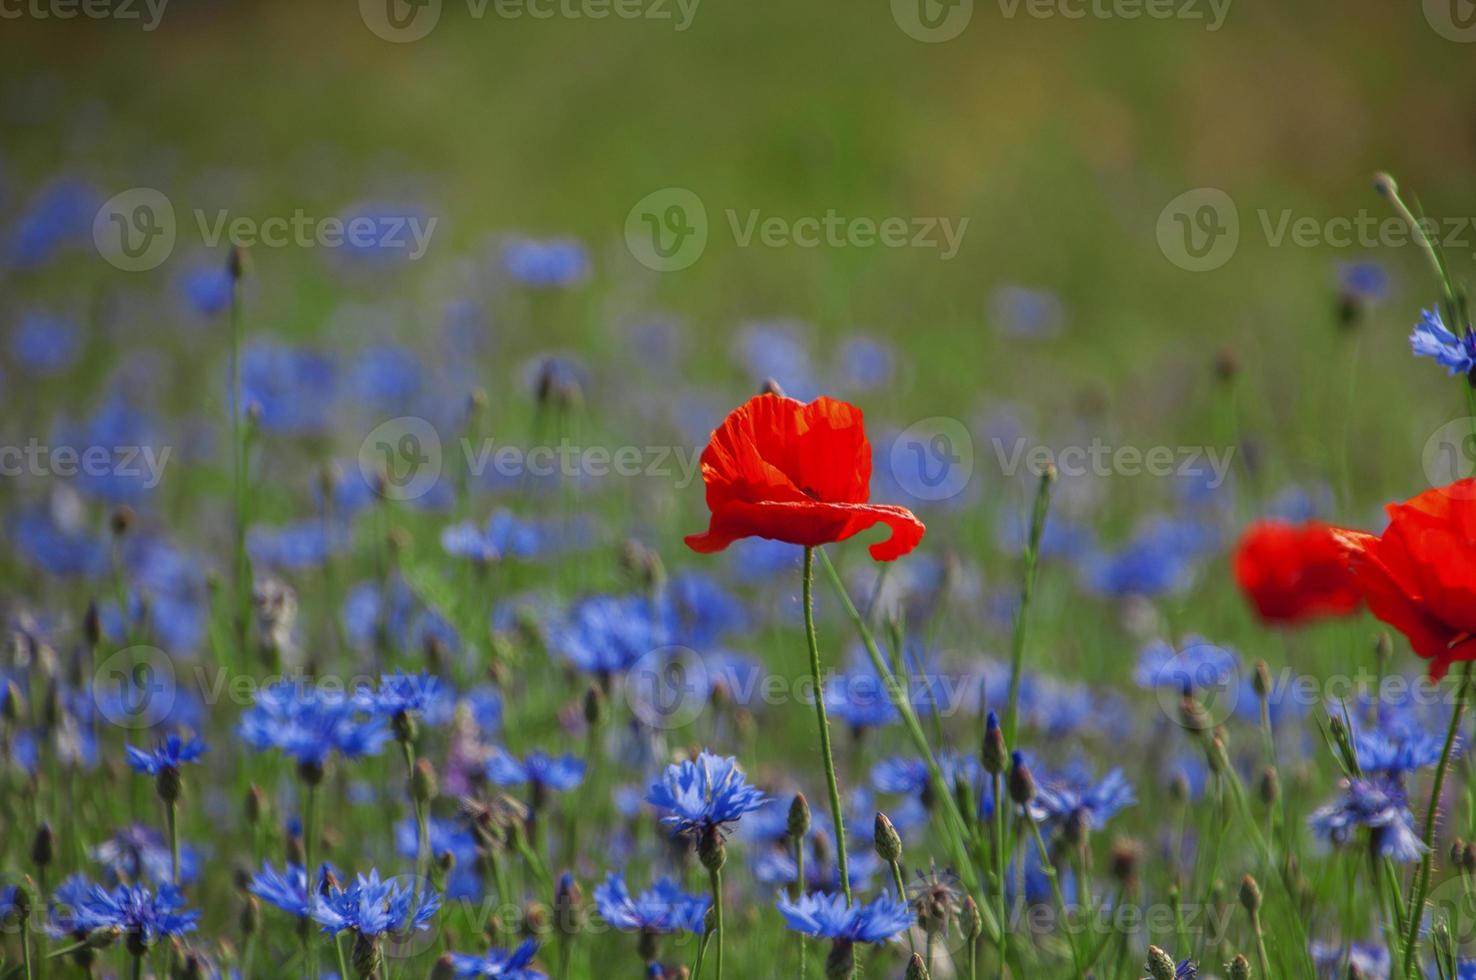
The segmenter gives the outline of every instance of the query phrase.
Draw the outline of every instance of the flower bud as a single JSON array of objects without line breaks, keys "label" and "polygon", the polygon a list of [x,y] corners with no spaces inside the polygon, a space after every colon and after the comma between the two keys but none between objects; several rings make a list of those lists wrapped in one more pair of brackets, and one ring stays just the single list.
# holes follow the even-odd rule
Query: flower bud
[{"label": "flower bud", "polygon": [[1268,665],[1262,659],[1255,664],[1253,679],[1253,688],[1258,698],[1264,701],[1268,698],[1272,690],[1272,682]]},{"label": "flower bud", "polygon": [[1249,963],[1245,956],[1238,954],[1234,959],[1225,965],[1227,980],[1250,980],[1252,974]]},{"label": "flower bud", "polygon": [[960,918],[965,937],[971,942],[976,942],[982,933],[982,917],[976,902],[971,895],[965,895]]},{"label": "flower bud", "polygon": [[1016,750],[1011,754],[1011,765],[1008,778],[1009,795],[1016,804],[1022,806],[1028,805],[1035,797],[1036,789],[1033,776],[1020,751]]},{"label": "flower bud", "polygon": [[716,826],[710,826],[704,832],[698,842],[697,850],[699,858],[704,868],[713,873],[719,872],[726,862],[726,851],[721,830]]},{"label": "flower bud", "polygon": [[929,974],[925,964],[922,958],[918,953],[914,952],[911,956],[905,975],[905,980],[929,980]]},{"label": "flower bud", "polygon": [[1239,901],[1246,910],[1253,915],[1257,914],[1261,905],[1262,897],[1258,884],[1251,875],[1247,874],[1241,880],[1239,892]]},{"label": "flower bud", "polygon": [[986,728],[981,753],[981,760],[985,771],[993,776],[1001,775],[1009,766],[1009,756],[1003,733],[996,713],[992,709],[986,717]]},{"label": "flower bud", "polygon": [[263,792],[259,786],[253,783],[248,786],[243,805],[244,814],[248,825],[255,826],[260,823],[265,813],[266,803]]},{"label": "flower bud", "polygon": [[896,828],[885,814],[878,811],[875,816],[874,827],[874,844],[876,852],[881,859],[889,864],[894,864],[901,860],[902,852],[902,842]]},{"label": "flower bud", "polygon": [[166,765],[159,770],[156,777],[156,792],[160,800],[166,803],[175,803],[179,798],[182,791],[182,775],[178,766]]},{"label": "flower bud", "polygon": [[418,802],[424,804],[434,799],[438,793],[438,779],[434,768],[428,759],[419,759],[416,763],[410,780],[412,796]]},{"label": "flower bud", "polygon": [[1268,807],[1275,804],[1279,798],[1280,792],[1279,778],[1277,770],[1274,766],[1267,766],[1263,770],[1257,787],[1260,798]]},{"label": "flower bud", "polygon": [[250,937],[259,930],[261,921],[261,913],[260,904],[256,896],[247,894],[239,919],[239,925],[243,936]]},{"label": "flower bud", "polygon": [[455,965],[455,961],[450,953],[444,953],[435,961],[430,974],[430,980],[454,980],[458,975]]},{"label": "flower bud", "polygon": [[1171,956],[1158,946],[1149,945],[1146,965],[1152,980],[1175,980],[1176,966]]},{"label": "flower bud", "polygon": [[586,724],[593,728],[600,725],[606,714],[606,698],[598,686],[592,684],[585,693],[583,701],[583,713]]},{"label": "flower bud", "polygon": [[31,855],[32,861],[38,868],[43,869],[50,865],[55,857],[55,833],[48,822],[43,822],[38,828],[32,840]]},{"label": "flower bud", "polygon": [[803,793],[796,793],[791,803],[788,815],[787,829],[790,837],[795,840],[799,840],[809,833],[811,825],[811,812],[806,798]]}]

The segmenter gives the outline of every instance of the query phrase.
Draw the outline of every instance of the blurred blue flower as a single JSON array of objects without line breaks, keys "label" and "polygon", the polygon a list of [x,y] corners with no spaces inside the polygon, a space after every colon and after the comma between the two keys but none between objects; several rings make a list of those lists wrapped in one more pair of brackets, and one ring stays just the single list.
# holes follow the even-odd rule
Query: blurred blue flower
[{"label": "blurred blue flower", "polygon": [[213,258],[187,265],[174,276],[173,285],[176,294],[182,298],[190,309],[200,316],[211,317],[224,312],[230,306],[234,283],[226,263]]},{"label": "blurred blue flower", "polygon": [[282,680],[259,691],[254,705],[243,713],[237,729],[242,740],[256,750],[278,749],[302,764],[322,765],[332,753],[337,753],[349,759],[378,754],[391,736],[381,717],[365,714],[345,692]]},{"label": "blurred blue flower", "polygon": [[254,565],[281,570],[301,570],[319,568],[332,556],[347,551],[350,544],[350,535],[346,528],[328,523],[315,517],[276,527],[254,525],[248,530],[247,549]]},{"label": "blurred blue flower", "polygon": [[537,939],[528,939],[511,952],[493,948],[484,956],[461,954],[450,954],[454,975],[459,978],[497,978],[501,980],[544,980],[546,974],[530,966],[537,953],[539,946]]},{"label": "blurred blue flower", "polygon": [[821,393],[815,377],[808,349],[800,337],[798,325],[789,323],[750,323],[741,327],[734,343],[737,356],[746,369],[751,383],[755,387],[770,379],[776,381],[787,396],[808,402]]},{"label": "blurred blue flower", "polygon": [[[455,858],[458,865],[470,865],[476,861],[477,841],[460,821],[431,817],[427,823],[429,854],[437,858],[448,853]],[[395,844],[397,852],[404,858],[413,859],[419,854],[419,827],[414,817],[408,817],[395,825]]]},{"label": "blurred blue flower", "polygon": [[178,734],[171,734],[150,752],[125,744],[126,762],[137,772],[155,776],[167,769],[177,770],[183,763],[197,761],[207,749],[205,742],[197,737],[186,742]]},{"label": "blurred blue flower", "polygon": [[488,780],[497,785],[528,785],[537,789],[547,789],[562,792],[577,788],[583,780],[586,767],[584,762],[571,754],[555,757],[541,751],[533,751],[521,761],[504,750],[496,748],[486,763],[486,773]]},{"label": "blurred blue flower", "polygon": [[501,252],[501,260],[504,268],[513,279],[527,286],[545,288],[569,286],[583,280],[589,274],[590,260],[586,247],[580,242],[571,238],[536,239],[528,238],[514,238],[504,243]]},{"label": "blurred blue flower", "polygon": [[711,898],[684,893],[672,879],[663,878],[654,882],[651,888],[632,898],[622,874],[610,872],[606,881],[594,889],[594,897],[599,914],[611,926],[626,931],[639,931],[661,934],[685,931],[700,935],[705,931],[705,918]]},{"label": "blurred blue flower", "polygon": [[1178,691],[1199,691],[1219,687],[1238,677],[1239,659],[1234,650],[1213,644],[1198,636],[1192,634],[1185,637],[1177,650],[1168,641],[1154,640],[1140,651],[1134,671],[1134,681],[1143,688],[1168,688]]},{"label": "blurred blue flower", "polygon": [[14,550],[25,562],[46,573],[64,578],[97,578],[107,573],[111,564],[111,549],[109,539],[104,535],[91,533],[78,526],[60,523],[53,508],[28,508],[11,516],[7,523],[7,532]]},{"label": "blurred blue flower", "polygon": [[1314,941],[1310,945],[1310,952],[1319,980],[1343,980],[1351,976],[1363,977],[1372,980],[1387,980],[1391,969],[1387,946],[1382,942],[1354,942],[1345,946]]},{"label": "blurred blue flower", "polygon": [[1078,825],[1087,830],[1100,829],[1114,815],[1137,802],[1133,789],[1121,769],[1114,768],[1098,781],[1083,764],[1072,764],[1057,774],[1037,767],[1035,771],[1037,793],[1030,805],[1030,816],[1036,821],[1051,829]]},{"label": "blurred blue flower", "polygon": [[306,919],[309,915],[306,874],[302,866],[297,864],[288,864],[282,872],[275,870],[269,863],[263,862],[261,871],[255,873],[246,888],[251,894],[299,919]]},{"label": "blurred blue flower", "polygon": [[548,626],[548,647],[584,672],[606,675],[623,673],[648,653],[670,644],[670,626],[666,611],[645,595],[597,595],[575,602],[565,615]]},{"label": "blurred blue flower", "polygon": [[403,714],[413,714],[426,723],[436,725],[448,722],[454,709],[455,693],[447,683],[425,671],[415,674],[406,674],[398,670],[390,674],[381,674],[378,688],[361,687],[356,693],[355,699],[359,707],[366,711],[390,718]]},{"label": "blurred blue flower", "polygon": [[30,269],[45,265],[66,249],[90,240],[95,216],[101,203],[101,197],[92,186],[77,178],[61,177],[46,184],[33,196],[15,222],[6,251],[9,259],[16,267]]},{"label": "blurred blue flower", "polygon": [[1056,295],[1045,290],[1012,285],[1002,285],[992,290],[988,303],[990,318],[1000,335],[1018,339],[1050,339],[1060,334],[1065,323],[1065,307]]},{"label": "blurred blue flower", "polygon": [[101,928],[118,928],[133,941],[150,947],[161,938],[178,936],[195,931],[200,912],[186,909],[182,894],[171,884],[160,884],[156,892],[138,884],[117,886],[110,889],[75,877],[57,891],[58,904],[66,908],[54,921],[61,932],[88,932]]},{"label": "blurred blue flower", "polygon": [[1469,375],[1476,366],[1476,335],[1466,331],[1460,338],[1447,328],[1438,309],[1422,310],[1421,320],[1415,327],[1409,338],[1414,355],[1431,358],[1448,369],[1449,375]]},{"label": "blurred blue flower", "polygon": [[349,369],[347,387],[361,403],[372,409],[392,413],[408,411],[422,387],[421,366],[418,357],[411,351],[403,347],[392,345],[382,345],[365,349],[358,354]]},{"label": "blurred blue flower", "polygon": [[1389,276],[1387,270],[1379,263],[1367,260],[1360,261],[1346,261],[1337,263],[1337,277],[1340,290],[1345,294],[1364,302],[1375,302],[1387,296],[1389,285]]},{"label": "blurred blue flower", "polygon": [[794,901],[782,898],[776,904],[789,929],[813,937],[848,942],[885,943],[910,928],[914,920],[914,913],[908,903],[888,895],[879,896],[868,904],[850,904],[841,893],[815,893],[802,896]]},{"label": "blurred blue flower", "polygon": [[862,391],[880,388],[890,383],[895,375],[895,353],[889,345],[875,338],[863,336],[854,336],[843,342],[837,353],[840,386],[857,391]]},{"label": "blurred blue flower", "polygon": [[664,813],[660,820],[679,834],[699,839],[711,833],[724,833],[729,826],[768,801],[760,790],[748,784],[734,757],[719,757],[703,750],[695,760],[685,760],[667,767],[661,778],[649,787],[646,801]]},{"label": "blurred blue flower", "polygon": [[1418,861],[1428,849],[1415,831],[1404,791],[1394,782],[1383,779],[1358,779],[1342,780],[1343,795],[1334,802],[1316,810],[1307,820],[1313,833],[1335,845],[1348,845],[1357,829],[1367,828],[1370,832],[1373,854],[1403,863]]},{"label": "blurred blue flower", "polygon": [[[91,849],[90,856],[104,867],[108,884],[123,884],[147,880],[156,884],[174,883],[173,854],[169,843],[159,831],[140,825],[132,825],[123,828]],[[187,842],[181,841],[180,850],[179,885],[188,885],[198,879],[203,861],[200,852]]]},{"label": "blurred blue flower", "polygon": [[241,412],[258,414],[258,425],[266,432],[293,435],[315,434],[327,428],[336,390],[336,367],[329,357],[315,352],[266,341],[258,341],[249,345],[241,354]]},{"label": "blurred blue flower", "polygon": [[27,374],[42,376],[54,375],[70,367],[76,360],[80,347],[80,335],[75,323],[63,317],[36,312],[23,315],[11,334],[9,345],[10,352]]},{"label": "blurred blue flower", "polygon": [[136,503],[154,491],[161,482],[171,455],[169,441],[147,413],[133,407],[120,389],[107,396],[91,416],[77,423],[62,419],[52,432],[53,446],[70,446],[83,462],[72,481],[78,491],[91,497],[114,503]]}]

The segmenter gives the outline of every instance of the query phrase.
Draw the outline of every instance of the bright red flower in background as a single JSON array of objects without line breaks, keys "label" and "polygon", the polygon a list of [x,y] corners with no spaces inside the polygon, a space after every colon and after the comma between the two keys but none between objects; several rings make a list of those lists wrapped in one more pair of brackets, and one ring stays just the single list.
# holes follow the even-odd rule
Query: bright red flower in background
[{"label": "bright red flower in background", "polygon": [[1352,571],[1373,615],[1403,632],[1418,655],[1430,661],[1429,675],[1436,680],[1444,676],[1452,662],[1476,660],[1476,479],[1466,479],[1446,487],[1429,490],[1403,504],[1388,505],[1390,523],[1381,535],[1339,531],[1339,536],[1350,550]]},{"label": "bright red flower in background", "polygon": [[1264,622],[1294,624],[1318,618],[1351,613],[1362,604],[1362,594],[1349,568],[1349,551],[1330,526],[1315,521],[1297,524],[1275,521],[1261,521],[1252,525],[1240,539],[1233,557],[1233,570],[1237,582]]},{"label": "bright red flower in background", "polygon": [[846,539],[881,522],[892,530],[889,537],[870,546],[872,558],[888,562],[912,551],[924,536],[925,527],[906,507],[868,504],[872,451],[864,432],[862,411],[845,402],[823,397],[809,403],[773,394],[760,394],[731,412],[712,436],[700,460],[711,517],[708,531],[684,539],[692,549],[704,553],[720,551],[739,538],[755,536],[811,547]]}]

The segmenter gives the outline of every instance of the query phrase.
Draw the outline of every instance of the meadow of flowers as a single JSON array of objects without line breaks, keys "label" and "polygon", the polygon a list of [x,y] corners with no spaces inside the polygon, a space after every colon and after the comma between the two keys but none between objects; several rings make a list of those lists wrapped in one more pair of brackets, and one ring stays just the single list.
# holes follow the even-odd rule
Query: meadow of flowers
[{"label": "meadow of flowers", "polygon": [[[134,144],[96,102],[63,100],[56,77],[14,46],[33,72],[0,99],[15,136],[0,152],[0,620],[0,977],[747,980],[758,978],[1453,980],[1476,977],[1476,667],[1476,340],[1452,227],[1386,173],[1357,177],[1389,255],[1370,247],[1316,258],[1318,284],[1250,275],[1237,288],[1248,318],[1288,305],[1294,343],[1214,337],[1166,357],[1129,322],[1133,291],[1102,277],[1100,321],[1054,262],[1030,285],[972,270],[961,285],[922,266],[977,261],[963,243],[1006,233],[963,220],[898,218],[898,236],[927,257],[806,267],[797,311],[785,253],[809,233],[801,219],[769,230],[783,273],[744,256],[743,212],[707,190],[709,251],[690,255],[692,173],[650,178],[596,234],[548,220],[484,227],[399,157],[376,166],[389,179],[344,203],[332,191],[356,154],[303,137],[281,164],[289,209],[243,174]],[[885,229],[815,208],[816,240],[852,255]],[[187,74],[221,53],[204,3],[181,15],[201,47],[164,47]],[[1153,261],[1192,281],[1198,249],[1176,253],[1160,231]],[[878,153],[846,122],[816,126],[848,156]],[[1222,299],[1162,299],[1211,324]],[[1182,215],[1187,236],[1216,204],[1201,194]],[[1109,200],[1131,211],[1132,183],[1116,173]],[[1120,167],[1104,128],[1094,166]],[[526,172],[526,198],[563,207]],[[370,40],[400,43],[365,12]],[[942,326],[905,319],[912,299]]]}]

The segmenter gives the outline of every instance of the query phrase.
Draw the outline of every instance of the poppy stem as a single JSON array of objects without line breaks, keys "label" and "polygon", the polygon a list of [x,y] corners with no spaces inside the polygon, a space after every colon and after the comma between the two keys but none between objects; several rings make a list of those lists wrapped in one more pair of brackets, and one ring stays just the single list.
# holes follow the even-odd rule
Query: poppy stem
[{"label": "poppy stem", "polygon": [[832,752],[827,714],[824,702],[820,657],[813,608],[814,548],[807,546],[804,552],[803,585],[803,603],[819,735],[819,744],[826,771],[828,794],[832,813],[840,881],[848,906],[852,900],[844,832],[844,820]]},{"label": "poppy stem", "polygon": [[1415,877],[1414,888],[1409,906],[1404,946],[1404,973],[1411,977],[1416,964],[1416,952],[1419,941],[1419,929],[1425,900],[1428,894],[1433,860],[1433,838],[1438,807],[1453,749],[1467,703],[1472,674],[1472,661],[1467,661],[1463,668],[1449,727],[1435,775],[1423,825],[1422,839],[1426,848]]},{"label": "poppy stem", "polygon": [[1034,503],[1029,533],[1024,552],[1023,584],[1020,607],[1017,613],[1013,630],[1011,671],[1008,698],[1002,726],[1007,744],[1016,745],[1017,715],[1028,616],[1035,588],[1039,550],[1049,506],[1052,486],[1057,476],[1055,465],[1048,465],[1041,474]]}]

